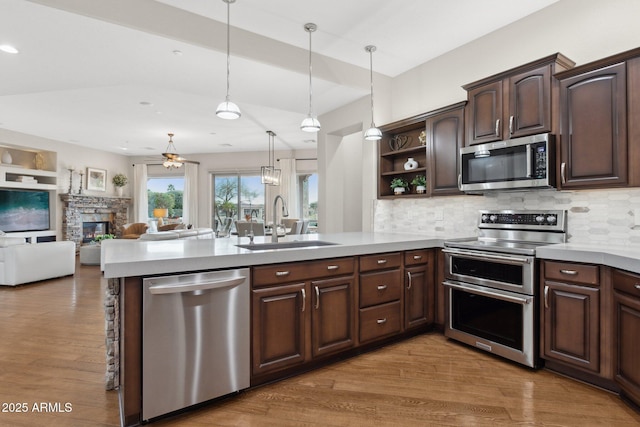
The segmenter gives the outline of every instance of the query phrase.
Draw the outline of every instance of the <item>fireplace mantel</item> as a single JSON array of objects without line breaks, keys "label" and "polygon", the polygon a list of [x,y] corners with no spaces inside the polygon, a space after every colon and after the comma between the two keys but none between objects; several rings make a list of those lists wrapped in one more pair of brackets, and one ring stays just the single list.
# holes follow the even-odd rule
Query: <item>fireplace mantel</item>
[{"label": "fireplace mantel", "polygon": [[59,194],[60,199],[63,203],[62,214],[62,239],[74,241],[78,250],[82,242],[83,235],[82,228],[83,216],[90,215],[99,216],[108,215],[111,232],[119,238],[122,226],[128,222],[128,210],[131,203],[131,198],[72,194]]}]

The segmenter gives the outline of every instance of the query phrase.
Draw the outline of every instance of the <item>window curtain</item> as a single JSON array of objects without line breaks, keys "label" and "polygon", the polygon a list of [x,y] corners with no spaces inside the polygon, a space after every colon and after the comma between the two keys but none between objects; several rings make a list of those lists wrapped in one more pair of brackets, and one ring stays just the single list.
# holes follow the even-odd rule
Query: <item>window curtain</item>
[{"label": "window curtain", "polygon": [[188,224],[192,224],[194,227],[198,227],[198,164],[184,163],[185,175],[183,201],[183,223]]},{"label": "window curtain", "polygon": [[[278,159],[278,166],[281,170],[281,181],[279,186],[266,185],[265,215],[265,221],[268,225],[273,219],[273,203],[274,199],[277,195],[281,195],[286,202],[290,218],[299,218],[298,195],[297,184],[296,163],[296,159]],[[281,208],[279,203],[278,208],[277,216],[279,223],[281,219]]]},{"label": "window curtain", "polygon": [[134,164],[134,185],[133,192],[134,214],[134,222],[141,222],[146,224],[149,218],[148,213],[147,181],[148,180],[147,173],[147,164]]}]

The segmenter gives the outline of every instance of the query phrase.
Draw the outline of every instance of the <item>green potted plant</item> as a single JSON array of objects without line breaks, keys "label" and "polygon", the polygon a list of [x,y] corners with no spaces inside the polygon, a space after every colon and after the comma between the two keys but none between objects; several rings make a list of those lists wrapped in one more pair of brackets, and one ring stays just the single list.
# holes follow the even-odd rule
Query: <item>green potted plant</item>
[{"label": "green potted plant", "polygon": [[113,234],[104,234],[100,235],[96,235],[93,240],[94,243],[100,244],[101,241],[108,239],[114,239],[117,237]]},{"label": "green potted plant", "polygon": [[112,179],[112,182],[115,187],[118,194],[118,196],[122,196],[123,191],[123,187],[127,184],[128,180],[127,176],[123,174],[119,173],[115,175],[114,175]]},{"label": "green potted plant", "polygon": [[407,182],[404,178],[400,178],[396,177],[391,180],[390,187],[394,190],[394,194],[398,195],[404,193],[408,186]]},{"label": "green potted plant", "polygon": [[421,194],[425,193],[426,191],[426,177],[422,175],[418,175],[417,174],[411,182],[411,184],[416,187],[415,188],[416,193]]}]

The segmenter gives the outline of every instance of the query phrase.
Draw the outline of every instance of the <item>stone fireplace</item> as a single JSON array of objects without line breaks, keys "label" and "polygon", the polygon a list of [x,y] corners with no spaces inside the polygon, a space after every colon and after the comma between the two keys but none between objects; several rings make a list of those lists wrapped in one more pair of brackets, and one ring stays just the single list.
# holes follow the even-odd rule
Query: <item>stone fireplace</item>
[{"label": "stone fireplace", "polygon": [[77,194],[60,194],[60,198],[63,204],[62,215],[62,239],[75,241],[77,250],[85,242],[92,240],[91,233],[98,234],[113,234],[121,238],[121,227],[128,222],[128,210],[132,199],[128,198],[83,195]]}]

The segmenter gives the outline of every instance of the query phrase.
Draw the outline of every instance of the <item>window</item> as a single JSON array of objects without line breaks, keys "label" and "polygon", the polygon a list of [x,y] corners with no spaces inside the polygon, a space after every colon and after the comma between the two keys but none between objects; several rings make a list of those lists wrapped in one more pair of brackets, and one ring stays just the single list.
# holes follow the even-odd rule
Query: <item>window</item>
[{"label": "window", "polygon": [[164,208],[168,209],[167,214],[169,218],[178,218],[182,217],[183,205],[184,177],[149,177],[147,181],[148,209],[149,218],[154,218],[154,209],[159,208]]},{"label": "window", "polygon": [[257,173],[248,173],[244,174],[239,174],[213,175],[213,217],[212,222],[214,230],[218,232],[229,231],[236,228],[234,222],[237,220],[251,220],[264,222],[265,186],[261,182],[261,176]]},{"label": "window", "polygon": [[300,210],[303,220],[310,220],[308,232],[313,232],[317,230],[318,222],[318,175],[314,173],[312,174],[302,174],[298,175],[298,185]]}]

